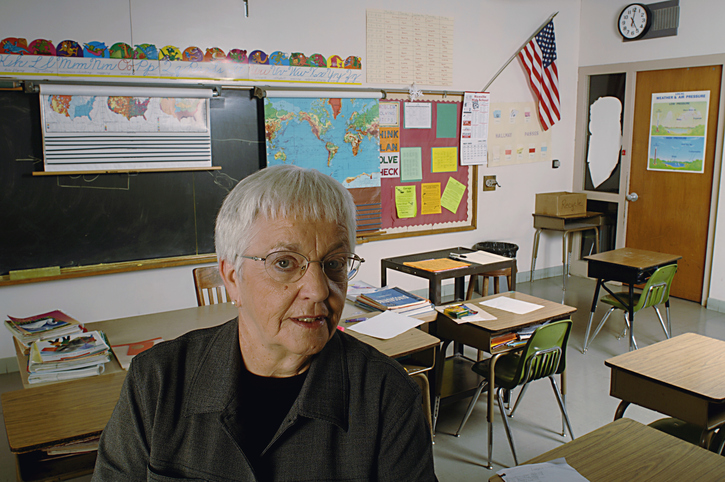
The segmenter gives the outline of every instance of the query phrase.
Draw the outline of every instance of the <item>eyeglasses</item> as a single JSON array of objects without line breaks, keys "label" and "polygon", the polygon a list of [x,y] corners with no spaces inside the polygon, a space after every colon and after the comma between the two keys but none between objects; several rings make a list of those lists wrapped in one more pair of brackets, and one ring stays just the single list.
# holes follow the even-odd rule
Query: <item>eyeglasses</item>
[{"label": "eyeglasses", "polygon": [[322,270],[329,279],[334,282],[342,282],[352,279],[357,273],[364,259],[352,253],[334,253],[327,256],[320,261],[311,261],[303,255],[295,252],[287,251],[278,251],[263,257],[239,255],[243,258],[264,262],[265,269],[271,278],[282,283],[292,283],[302,279],[310,263],[320,263]]}]

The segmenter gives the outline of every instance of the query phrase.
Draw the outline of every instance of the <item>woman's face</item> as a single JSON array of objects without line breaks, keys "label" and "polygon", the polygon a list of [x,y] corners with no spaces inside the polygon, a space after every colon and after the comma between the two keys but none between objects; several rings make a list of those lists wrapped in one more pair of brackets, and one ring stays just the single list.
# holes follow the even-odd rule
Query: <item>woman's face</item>
[{"label": "woman's face", "polygon": [[[272,278],[266,271],[264,262],[244,258],[240,277],[233,273],[232,297],[238,302],[240,342],[244,357],[245,347],[252,343],[255,352],[261,351],[272,360],[300,357],[305,359],[321,351],[334,333],[340,319],[345,301],[347,282],[333,282],[324,274],[320,263],[311,262],[300,280],[290,283],[283,283]],[[264,258],[278,251],[290,251],[304,255],[311,261],[319,261],[331,254],[350,251],[344,231],[333,222],[298,220],[293,218],[271,219],[259,217],[252,226],[253,237],[244,255]]]}]

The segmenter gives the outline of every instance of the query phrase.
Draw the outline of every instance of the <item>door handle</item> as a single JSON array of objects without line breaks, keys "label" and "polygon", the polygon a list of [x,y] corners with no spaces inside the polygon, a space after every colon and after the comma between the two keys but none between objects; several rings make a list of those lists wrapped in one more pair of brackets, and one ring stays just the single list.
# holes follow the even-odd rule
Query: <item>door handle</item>
[{"label": "door handle", "polygon": [[636,192],[631,193],[626,195],[626,200],[631,202],[635,202],[638,200],[638,196]]}]

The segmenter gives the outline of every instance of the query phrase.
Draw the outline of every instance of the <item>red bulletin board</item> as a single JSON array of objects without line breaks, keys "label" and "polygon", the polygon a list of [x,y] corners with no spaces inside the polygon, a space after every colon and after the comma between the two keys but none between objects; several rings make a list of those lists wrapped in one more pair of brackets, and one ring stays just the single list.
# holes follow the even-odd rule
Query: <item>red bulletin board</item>
[{"label": "red bulletin board", "polygon": [[[462,102],[424,100],[420,101],[399,101],[400,122],[399,126],[400,148],[413,147],[421,147],[422,169],[422,180],[413,182],[401,182],[400,178],[381,178],[382,229],[416,227],[435,230],[439,228],[475,226],[475,173],[473,167],[457,164],[455,172],[432,172],[432,149],[440,147],[455,147],[458,151],[458,156],[460,160],[460,122]],[[421,214],[422,201],[421,196],[422,185],[428,183],[440,183],[440,192],[443,193],[450,178],[454,178],[466,187],[463,197],[454,214],[442,206],[440,214]],[[415,185],[416,191],[417,215],[411,218],[399,218],[396,211],[395,194],[395,186],[406,186]],[[405,128],[405,103],[431,103],[431,128]],[[441,104],[456,106],[455,124],[455,135],[452,135],[453,129],[452,125],[438,126],[438,111]],[[445,127],[447,137],[439,137],[438,127]],[[447,112],[451,113],[449,106]]]}]

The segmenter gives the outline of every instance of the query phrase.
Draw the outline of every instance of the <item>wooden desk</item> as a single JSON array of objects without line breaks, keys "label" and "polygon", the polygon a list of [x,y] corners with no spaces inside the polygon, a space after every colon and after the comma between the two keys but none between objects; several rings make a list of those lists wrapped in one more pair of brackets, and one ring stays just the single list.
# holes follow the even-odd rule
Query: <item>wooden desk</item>
[{"label": "wooden desk", "polygon": [[[569,465],[576,469],[581,475],[591,482],[604,482],[633,481],[642,482],[687,481],[709,482],[722,481],[725,473],[725,457],[719,455],[629,419],[620,419],[530,460],[526,464],[540,463],[564,457]],[[489,478],[489,482],[502,482],[501,476],[495,475]]]},{"label": "wooden desk", "polygon": [[725,371],[725,342],[693,333],[687,333],[608,359],[604,364],[611,368],[610,395],[622,400],[615,413],[615,419],[622,417],[627,407],[632,403],[678,418],[702,427],[701,446],[707,446],[713,430],[725,423],[725,385],[722,378]]},{"label": "wooden desk", "polygon": [[[26,461],[34,466],[29,470],[36,470],[39,451],[72,441],[100,435],[111,415],[119,396],[126,372],[121,370],[97,376],[77,380],[31,386],[25,389],[2,394],[2,407],[10,449],[18,456],[19,470],[27,470],[22,467]],[[112,344],[132,343],[144,339],[159,337],[169,340],[195,329],[215,326],[237,317],[237,308],[230,303],[225,303],[86,324],[88,330],[104,330]],[[415,361],[421,372],[434,366],[439,339],[418,329],[412,329],[392,339],[380,340],[350,331],[348,333],[375,347],[389,356],[396,357],[416,355]],[[77,456],[75,465],[70,468],[67,460],[59,464],[58,470],[45,471],[54,477],[61,472],[66,475],[78,476],[92,472],[95,454],[91,456]],[[427,321],[434,321],[436,314],[426,316]],[[29,410],[29,407],[42,407],[42,411]]]},{"label": "wooden desk", "polygon": [[[627,308],[631,327],[629,331],[629,350],[634,349],[634,285],[643,283],[660,267],[677,263],[681,256],[667,254],[631,248],[622,248],[585,257],[588,263],[588,276],[597,279],[585,340],[589,338],[589,330],[597,305],[600,288],[602,287]],[[606,281],[617,281],[629,285],[628,294],[628,300],[622,300],[605,285]]]},{"label": "wooden desk", "polygon": [[[517,292],[507,292],[468,301],[478,306],[480,302],[500,297],[505,297],[542,305],[543,307],[527,314],[520,315],[487,306],[480,307],[498,319],[489,321],[479,321],[459,324],[440,313],[435,323],[431,325],[431,333],[442,340],[435,369],[436,397],[434,408],[434,427],[442,397],[443,375],[446,364],[461,362],[461,357],[445,358],[446,349],[451,342],[458,342],[493,354],[489,366],[489,379],[487,415],[489,440],[492,440],[492,434],[495,401],[494,372],[496,362],[499,356],[515,349],[507,346],[502,346],[495,349],[491,349],[491,339],[495,336],[516,331],[526,327],[546,322],[568,318],[575,312],[576,308]],[[565,380],[562,375],[562,393],[566,393]],[[489,444],[488,460],[490,469],[491,452],[491,444]],[[471,372],[469,364],[466,368]]]},{"label": "wooden desk", "polygon": [[536,230],[534,237],[531,268],[531,279],[533,280],[538,252],[540,236],[542,230],[552,230],[562,232],[562,261],[563,277],[562,290],[565,291],[567,278],[571,259],[572,245],[572,241],[571,234],[582,231],[595,230],[595,248],[598,254],[600,250],[599,243],[599,227],[604,224],[605,218],[602,213],[594,212],[585,212],[587,213],[564,216],[556,216],[539,214],[533,213],[533,223]]},{"label": "wooden desk", "polygon": [[516,262],[514,258],[504,261],[482,264],[471,262],[470,266],[438,272],[429,271],[405,265],[404,263],[441,258],[448,258],[450,253],[466,254],[476,250],[460,247],[447,249],[381,259],[381,286],[387,286],[387,270],[391,269],[423,278],[429,279],[429,299],[436,305],[441,305],[441,286],[442,280],[455,278],[455,300],[461,300],[465,299],[464,281],[466,276],[480,274],[501,269],[511,269],[511,283],[510,290],[515,290],[516,276]]}]

